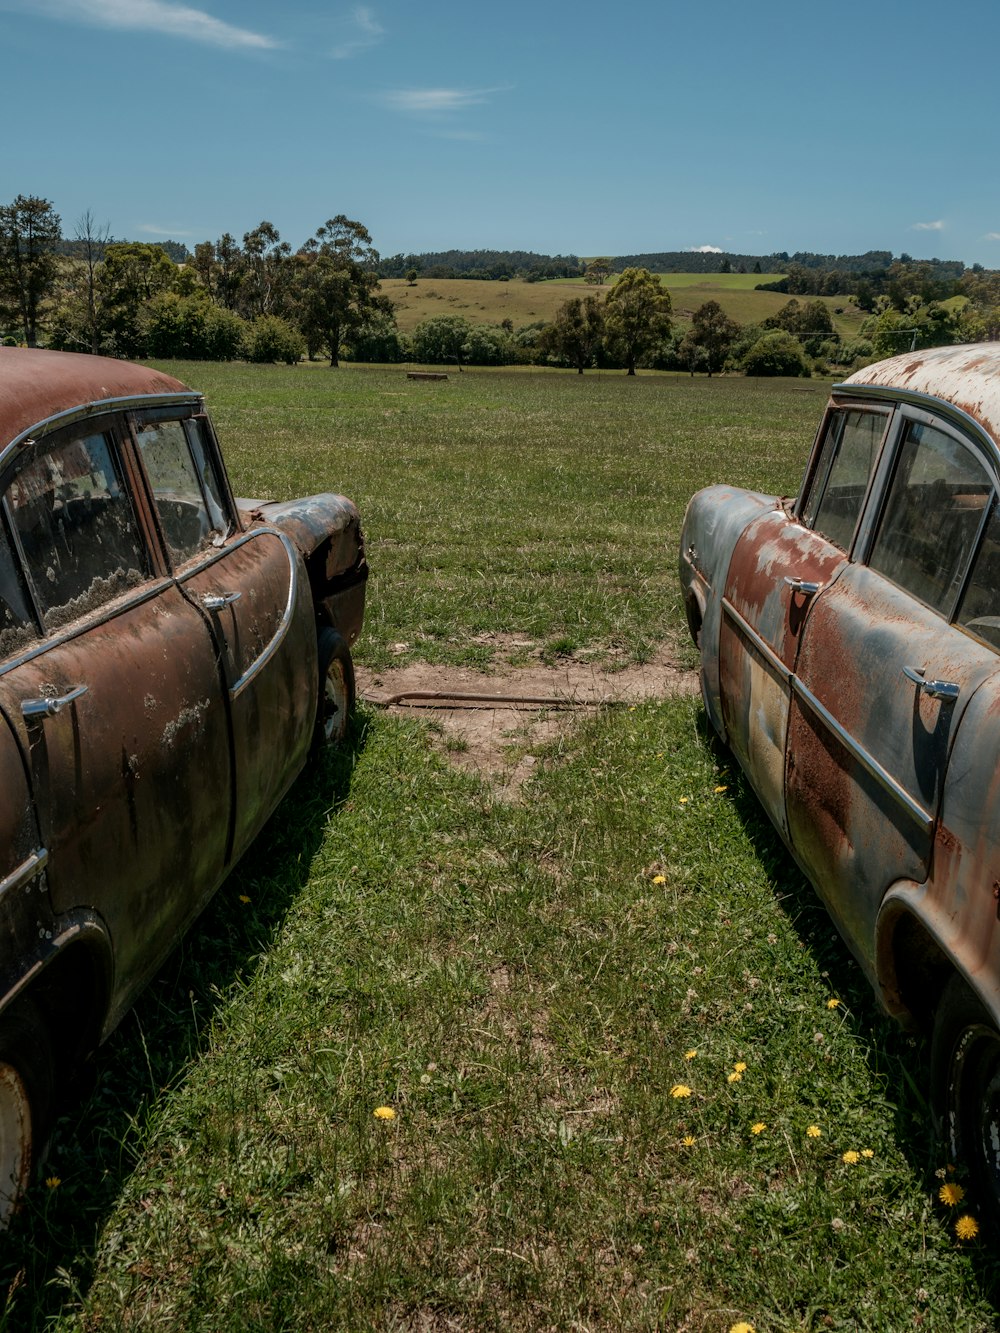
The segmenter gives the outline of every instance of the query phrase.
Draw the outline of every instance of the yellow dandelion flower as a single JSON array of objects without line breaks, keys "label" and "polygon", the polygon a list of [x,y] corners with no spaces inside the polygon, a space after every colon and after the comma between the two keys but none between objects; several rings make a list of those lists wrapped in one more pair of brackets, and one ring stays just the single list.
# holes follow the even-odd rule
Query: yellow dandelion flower
[{"label": "yellow dandelion flower", "polygon": [[743,1075],[741,1071],[737,1069],[730,1073],[727,1077],[727,1081],[730,1083],[736,1083],[742,1080]]},{"label": "yellow dandelion flower", "polygon": [[247,905],[251,902],[251,898],[245,894],[241,894],[239,897],[239,901],[245,905]]},{"label": "yellow dandelion flower", "polygon": [[814,1139],[819,1139],[822,1135],[822,1131],[819,1126],[812,1124],[807,1127],[806,1132],[807,1137]]},{"label": "yellow dandelion flower", "polygon": [[386,1121],[390,1121],[394,1119],[396,1115],[395,1110],[389,1106],[384,1105],[376,1108],[373,1113],[374,1117],[380,1120]]},{"label": "yellow dandelion flower", "polygon": [[696,1058],[697,1054],[697,1050],[692,1048],[688,1050],[684,1053],[684,1060],[690,1061]]},{"label": "yellow dandelion flower", "polygon": [[734,1064],[734,1071],[738,1073],[742,1073],[746,1071],[747,1067],[746,1062],[739,1061]]},{"label": "yellow dandelion flower", "polygon": [[750,1131],[753,1135],[758,1136],[766,1130],[767,1126],[765,1122],[760,1122],[760,1121],[753,1124]]},{"label": "yellow dandelion flower", "polygon": [[685,1098],[691,1096],[691,1088],[683,1084],[674,1084],[670,1090],[670,1095],[674,1098]]},{"label": "yellow dandelion flower", "polygon": [[978,1234],[979,1230],[979,1226],[975,1219],[969,1214],[965,1214],[957,1219],[955,1226],[955,1231],[958,1238],[963,1241],[974,1239]]},{"label": "yellow dandelion flower", "polygon": [[960,1184],[953,1182],[947,1182],[939,1188],[938,1197],[942,1203],[948,1206],[955,1206],[962,1201],[965,1195],[965,1190]]},{"label": "yellow dandelion flower", "polygon": [[661,885],[666,883],[666,876],[661,873],[652,877],[652,884],[657,885]]},{"label": "yellow dandelion flower", "polygon": [[691,1147],[695,1146],[696,1142],[695,1136],[687,1135],[681,1141],[683,1147]]},{"label": "yellow dandelion flower", "polygon": [[856,1164],[860,1159],[860,1153],[854,1150],[847,1150],[842,1155],[842,1161],[846,1164]]},{"label": "yellow dandelion flower", "polygon": [[727,791],[728,789],[727,785],[717,785],[714,789],[714,794],[721,794]]},{"label": "yellow dandelion flower", "polygon": [[838,1008],[842,1003],[840,999],[832,997],[826,1002],[826,1007],[831,1010]]},{"label": "yellow dandelion flower", "polygon": [[684,805],[689,802],[689,797],[683,797],[679,799],[679,804]]},{"label": "yellow dandelion flower", "polygon": [[61,1178],[56,1175],[52,1175],[45,1179],[46,1187],[51,1190],[58,1188],[61,1184]]},{"label": "yellow dandelion flower", "polygon": [[729,1333],[755,1333],[754,1326],[746,1321],[739,1321],[730,1327]]},{"label": "yellow dandelion flower", "polygon": [[867,1148],[862,1150],[861,1151],[861,1157],[867,1160],[872,1159],[875,1155],[873,1150]]}]

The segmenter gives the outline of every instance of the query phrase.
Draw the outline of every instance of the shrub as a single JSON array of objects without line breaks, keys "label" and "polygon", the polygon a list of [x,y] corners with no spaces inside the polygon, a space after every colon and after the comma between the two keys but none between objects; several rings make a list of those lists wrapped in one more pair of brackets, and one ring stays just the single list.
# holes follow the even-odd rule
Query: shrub
[{"label": "shrub", "polygon": [[249,361],[257,363],[283,362],[289,365],[297,364],[305,350],[305,341],[298,329],[277,316],[260,316],[249,325],[244,345],[245,355]]},{"label": "shrub", "polygon": [[746,375],[759,377],[780,376],[810,377],[811,372],[798,340],[790,334],[781,330],[773,330],[762,335],[743,356],[743,367]]}]

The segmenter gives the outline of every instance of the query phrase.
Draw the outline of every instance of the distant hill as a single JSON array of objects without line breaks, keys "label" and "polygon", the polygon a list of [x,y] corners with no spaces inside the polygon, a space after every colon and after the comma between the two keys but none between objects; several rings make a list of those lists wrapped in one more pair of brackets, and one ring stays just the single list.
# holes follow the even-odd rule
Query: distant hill
[{"label": "distant hill", "polygon": [[[121,238],[108,237],[107,241],[94,243],[95,258],[102,259],[107,245],[134,243],[149,244],[161,249],[176,263],[183,264],[190,258],[186,245],[171,240],[151,242],[128,242]],[[74,239],[62,239],[55,247],[56,253],[66,257],[82,259],[86,257],[86,242]]]},{"label": "distant hill", "polygon": [[461,278],[484,280],[509,280],[516,277],[531,281],[582,276],[585,266],[583,261],[575,255],[561,255],[551,256],[522,251],[474,250],[470,251],[451,250],[443,252],[429,252],[418,254],[398,254],[380,261],[379,276],[383,278],[404,278],[409,270],[415,269],[421,277],[438,279]]}]

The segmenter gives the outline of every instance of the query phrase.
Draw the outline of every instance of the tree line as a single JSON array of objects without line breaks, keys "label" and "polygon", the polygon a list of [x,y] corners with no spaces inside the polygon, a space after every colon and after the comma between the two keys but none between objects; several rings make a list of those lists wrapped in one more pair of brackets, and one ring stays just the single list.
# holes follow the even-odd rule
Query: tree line
[{"label": "tree line", "polygon": [[[827,302],[793,295],[774,317],[741,327],[713,300],[695,310],[690,325],[675,326],[669,295],[656,273],[639,264],[617,271],[612,257],[594,258],[576,274],[608,291],[568,299],[549,323],[476,325],[456,315],[427,319],[408,335],[398,329],[392,304],[378,289],[384,267],[364,225],[341,214],[329,219],[295,250],[267,220],[237,239],[230,234],[198,244],[179,264],[164,244],[114,241],[88,211],[79,219],[72,237],[63,237],[61,220],[48,200],[22,195],[0,209],[0,334],[5,341],[80,350],[116,356],[296,362],[304,356],[363,361],[482,365],[537,364],[585,368],[670,369],[711,375],[725,370],[757,375],[800,375],[845,368],[911,348],[1000,337],[1000,274],[977,267],[947,278],[939,261],[915,262],[906,255],[888,265],[883,291],[867,294],[868,316],[857,338],[845,340],[836,333]],[[506,252],[442,252],[498,265]],[[824,270],[790,267],[795,286],[800,272],[822,277]],[[416,283],[422,271],[410,266],[402,276]],[[860,291],[866,275],[859,271],[854,282]]]}]

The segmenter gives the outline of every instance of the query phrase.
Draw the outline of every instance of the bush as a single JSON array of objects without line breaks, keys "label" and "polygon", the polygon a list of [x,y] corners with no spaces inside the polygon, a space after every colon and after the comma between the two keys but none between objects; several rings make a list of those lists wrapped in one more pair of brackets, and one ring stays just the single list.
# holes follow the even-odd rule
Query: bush
[{"label": "bush", "polygon": [[415,328],[411,337],[411,352],[414,360],[427,364],[455,363],[462,360],[462,349],[472,330],[472,325],[465,318],[458,316],[437,316],[424,321]]},{"label": "bush", "polygon": [[748,376],[769,377],[778,376],[809,377],[811,372],[799,342],[794,336],[781,330],[773,330],[762,335],[745,354],[743,360],[743,369]]},{"label": "bush", "polygon": [[351,361],[375,363],[398,363],[407,359],[409,351],[407,339],[396,326],[393,316],[381,316],[352,331],[346,340],[345,349],[345,358]]},{"label": "bush", "polygon": [[472,328],[461,348],[461,359],[464,364],[473,365],[505,365],[512,364],[516,358],[516,347],[513,335],[501,327],[493,325],[477,325]]},{"label": "bush", "polygon": [[289,365],[297,364],[305,352],[305,341],[298,329],[277,316],[260,316],[249,325],[244,344],[245,355],[249,361],[256,363],[266,363],[283,362]]}]

